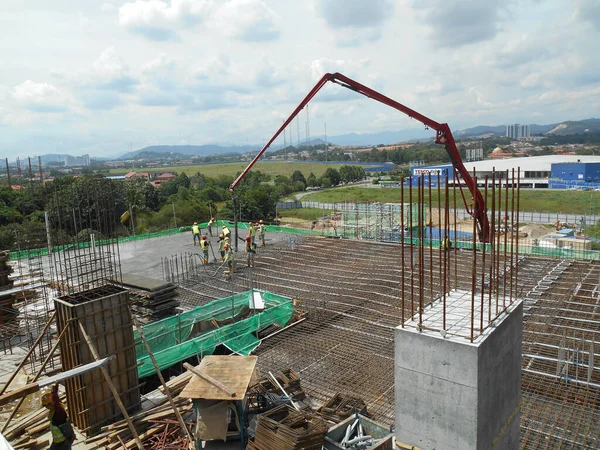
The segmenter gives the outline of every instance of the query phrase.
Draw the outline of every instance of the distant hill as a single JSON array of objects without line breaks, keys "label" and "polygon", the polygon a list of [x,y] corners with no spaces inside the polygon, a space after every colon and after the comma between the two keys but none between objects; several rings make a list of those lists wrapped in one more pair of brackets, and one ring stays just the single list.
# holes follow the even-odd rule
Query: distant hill
[{"label": "distant hill", "polygon": [[[388,145],[405,141],[427,139],[435,135],[434,131],[422,129],[407,129],[409,130],[391,131],[375,133],[360,134],[354,133],[339,135],[328,136],[327,140],[330,144],[341,145],[347,145],[366,146],[383,144]],[[318,138],[324,139],[323,135]]]},{"label": "distant hill", "polygon": [[558,136],[562,136],[574,134],[596,133],[600,132],[600,119],[596,118],[589,119],[578,121],[567,121],[556,125],[550,130],[546,133],[550,135]]},{"label": "distant hill", "polygon": [[505,126],[491,126],[481,125],[470,128],[453,132],[456,137],[474,137],[486,135],[490,134],[494,136],[501,136],[505,135]]},{"label": "distant hill", "polygon": [[252,150],[256,150],[257,146],[224,146],[209,144],[200,146],[190,145],[162,145],[150,146],[131,152],[126,153],[114,159],[119,160],[135,159],[137,155],[141,153],[152,154],[152,157],[158,157],[154,154],[177,154],[185,156],[208,156],[217,154],[222,155],[227,153],[231,154],[232,153],[240,154]]},{"label": "distant hill", "polygon": [[[454,135],[459,138],[479,137],[483,138],[495,136],[506,136],[506,125],[500,125],[498,126],[477,126],[466,129],[453,132]],[[530,131],[532,135],[539,134],[544,134],[548,132],[559,124],[540,125],[536,124],[530,124]]]}]

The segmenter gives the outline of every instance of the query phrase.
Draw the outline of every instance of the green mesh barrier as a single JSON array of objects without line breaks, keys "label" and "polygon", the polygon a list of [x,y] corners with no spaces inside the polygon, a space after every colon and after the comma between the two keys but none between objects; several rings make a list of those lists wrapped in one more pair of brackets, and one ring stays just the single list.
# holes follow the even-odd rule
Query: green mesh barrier
[{"label": "green mesh barrier", "polygon": [[[528,246],[520,244],[519,255],[530,255],[546,257],[592,260],[600,261],[600,251],[594,250],[581,250]],[[339,228],[337,234],[333,231],[328,231],[317,229],[312,230],[308,229],[266,225],[266,233],[283,233],[312,236],[321,236],[336,237],[341,234],[343,227]],[[119,238],[117,242],[124,242],[163,237],[184,232],[191,232],[191,226],[157,232]],[[9,257],[14,260],[31,257],[48,255],[48,248],[36,248],[27,250],[11,252]],[[74,248],[86,248],[91,245],[89,241],[53,247],[53,252]],[[223,225],[227,225],[233,234],[235,225],[227,221],[217,221],[215,226],[219,232]],[[472,248],[472,243],[458,240],[457,245],[464,249]],[[97,246],[117,241],[117,239],[97,241]],[[342,236],[349,239],[356,238],[355,233],[350,232]],[[240,222],[237,229],[248,229],[248,224]],[[439,247],[439,241],[433,240],[432,247]],[[203,228],[207,228],[207,222],[199,224]],[[405,238],[405,243],[410,245],[410,238]],[[413,238],[413,244],[418,244],[418,240]],[[477,244],[479,250],[482,244]]]},{"label": "green mesh barrier", "polygon": [[[261,343],[255,335],[257,331],[273,324],[283,327],[287,324],[293,314],[293,305],[289,298],[264,291],[254,291],[260,293],[265,304],[265,310],[240,320],[239,316],[248,314],[252,291],[248,291],[213,301],[207,304],[168,318],[143,326],[143,333],[161,370],[193,356],[203,357],[212,354],[217,346],[223,344],[235,353],[247,356]],[[155,369],[141,340],[138,333],[134,331],[139,378],[154,374]]]}]

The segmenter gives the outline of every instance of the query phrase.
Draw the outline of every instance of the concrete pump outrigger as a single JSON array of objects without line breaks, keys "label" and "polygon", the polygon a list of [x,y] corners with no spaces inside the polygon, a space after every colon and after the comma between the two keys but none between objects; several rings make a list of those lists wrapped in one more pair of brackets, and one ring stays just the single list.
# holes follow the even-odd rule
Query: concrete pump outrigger
[{"label": "concrete pump outrigger", "polygon": [[[477,187],[476,181],[472,178],[463,163],[448,124],[436,122],[421,114],[339,73],[328,73],[323,76],[273,136],[230,186],[229,190],[233,197],[235,188],[274,141],[325,84],[329,81],[344,87],[389,106],[424,124],[428,128],[436,130],[436,143],[444,145],[453,165],[454,169],[458,173],[469,189],[473,203],[468,203],[460,183],[459,187],[467,211],[476,221],[479,240],[483,242],[489,242],[490,236],[490,229],[485,200]],[[237,233],[237,218],[235,218],[236,224],[236,235]]]}]

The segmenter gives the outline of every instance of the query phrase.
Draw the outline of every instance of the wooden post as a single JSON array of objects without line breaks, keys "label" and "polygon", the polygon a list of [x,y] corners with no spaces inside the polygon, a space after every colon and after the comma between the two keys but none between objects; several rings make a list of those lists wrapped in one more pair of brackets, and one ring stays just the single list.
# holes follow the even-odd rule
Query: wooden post
[{"label": "wooden post", "polygon": [[50,325],[54,319],[56,315],[56,310],[51,316],[33,345],[23,359],[9,378],[5,385],[0,391],[0,396],[5,392],[9,385],[16,376],[20,369],[24,366],[26,362],[29,357],[41,340],[45,334]]},{"label": "wooden post", "polygon": [[[65,332],[69,328],[66,325],[63,329],[56,342],[53,346],[48,355],[42,364],[40,368],[34,377],[33,382],[37,381],[41,375],[47,364],[50,360],[55,351],[59,345],[61,339]],[[23,402],[25,398],[22,398],[14,409],[1,430],[2,434],[7,428],[9,424],[16,414]]]},{"label": "wooden post", "polygon": [[[142,443],[127,411],[120,398],[120,396],[115,387],[106,368],[100,367],[101,371],[113,395],[118,406],[121,411],[135,440],[139,450],[144,450]],[[99,360],[100,358],[96,348],[86,331],[82,323],[78,321],[79,328],[95,360]]]},{"label": "wooden post", "polygon": [[175,414],[180,426],[185,433],[190,442],[190,448],[196,450],[195,439],[191,434],[183,419],[179,410],[175,404],[169,388],[164,379],[150,347],[143,333],[142,327],[140,327],[135,316],[131,313],[132,320],[139,334],[141,341],[143,342],[147,352],[153,364],[160,381],[164,389],[165,395],[167,396],[169,403]]}]

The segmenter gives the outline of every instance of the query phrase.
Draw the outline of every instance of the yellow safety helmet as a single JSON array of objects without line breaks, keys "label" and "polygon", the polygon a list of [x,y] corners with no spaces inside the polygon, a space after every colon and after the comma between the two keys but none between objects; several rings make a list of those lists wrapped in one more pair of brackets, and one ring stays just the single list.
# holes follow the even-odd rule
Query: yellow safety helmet
[{"label": "yellow safety helmet", "polygon": [[41,403],[43,407],[49,406],[52,405],[52,394],[48,392],[49,393],[45,393],[41,398]]}]

